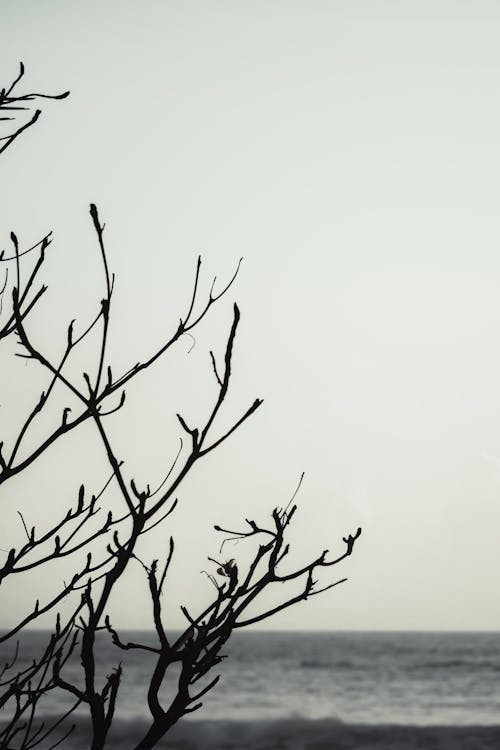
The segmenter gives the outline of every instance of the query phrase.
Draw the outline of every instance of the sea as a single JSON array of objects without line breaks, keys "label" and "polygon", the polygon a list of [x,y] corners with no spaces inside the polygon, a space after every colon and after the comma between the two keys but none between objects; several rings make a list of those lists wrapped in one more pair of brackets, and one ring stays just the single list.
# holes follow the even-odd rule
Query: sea
[{"label": "sea", "polygon": [[[203,707],[185,721],[238,722],[331,722],[350,725],[436,727],[498,726],[500,722],[500,634],[481,632],[253,632],[236,632],[225,651],[227,657],[210,677],[221,674],[220,682],[203,699]],[[147,717],[146,689],[154,657],[141,651],[119,651],[104,635],[98,645],[98,665],[102,677],[121,661],[123,670],[122,684],[116,707],[116,721],[141,724]],[[19,670],[39,653],[49,635],[41,631],[32,631],[24,636],[17,664]],[[44,716],[59,715],[66,704],[54,693],[48,695],[43,704]],[[129,632],[121,634],[122,640],[154,642],[154,633]],[[66,679],[80,682],[78,658],[66,666]],[[0,656],[2,662],[9,654],[12,644],[7,648],[3,644]],[[168,686],[163,697],[168,701]]]}]

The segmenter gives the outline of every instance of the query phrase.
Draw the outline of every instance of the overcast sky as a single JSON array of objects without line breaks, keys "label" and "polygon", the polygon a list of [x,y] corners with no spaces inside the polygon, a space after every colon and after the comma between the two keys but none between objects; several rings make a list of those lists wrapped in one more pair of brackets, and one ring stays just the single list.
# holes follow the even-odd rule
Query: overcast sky
[{"label": "overcast sky", "polygon": [[[265,399],[260,411],[222,448],[197,467],[179,495],[180,504],[172,523],[179,549],[171,588],[172,624],[178,624],[177,605],[201,602],[209,582],[200,572],[219,546],[212,524],[233,526],[248,516],[262,521],[275,505],[286,504],[302,471],[306,472],[293,539],[296,559],[329,546],[341,550],[342,536],[362,525],[363,534],[353,556],[338,570],[349,582],[274,619],[268,627],[344,629],[495,629],[499,627],[500,513],[500,5],[495,1],[396,0],[288,0],[45,2],[4,0],[0,5],[2,36],[0,67],[2,86],[15,76],[19,59],[26,64],[25,88],[53,92],[72,89],[69,100],[46,103],[41,121],[2,156],[0,175],[0,247],[7,247],[11,228],[29,245],[51,228],[55,237],[45,275],[51,293],[33,321],[33,334],[54,354],[64,346],[66,322],[75,317],[84,324],[103,296],[98,255],[87,205],[95,201],[105,222],[109,260],[117,276],[112,351],[117,367],[135,362],[175,327],[188,299],[197,255],[203,253],[206,290],[214,273],[222,280],[231,275],[240,256],[245,257],[236,284],[192,340],[181,342],[167,360],[129,389],[129,409],[111,428],[129,473],[152,485],[161,478],[178,446],[177,410],[193,423],[202,420],[216,392],[207,351],[223,352],[234,299],[243,311],[235,353],[233,384],[224,419],[237,418],[257,396]],[[16,510],[21,507],[31,520],[50,519],[84,479],[95,490],[107,476],[90,427],[66,446],[55,447],[29,474],[2,490],[1,548],[22,532]],[[117,621],[137,628],[151,625],[143,574],[138,565],[113,606]],[[3,364],[3,428],[11,431],[27,411],[24,363]],[[19,585],[6,591],[1,619],[7,625],[22,606]],[[142,557],[151,560],[171,532],[166,528],[153,535]]]}]

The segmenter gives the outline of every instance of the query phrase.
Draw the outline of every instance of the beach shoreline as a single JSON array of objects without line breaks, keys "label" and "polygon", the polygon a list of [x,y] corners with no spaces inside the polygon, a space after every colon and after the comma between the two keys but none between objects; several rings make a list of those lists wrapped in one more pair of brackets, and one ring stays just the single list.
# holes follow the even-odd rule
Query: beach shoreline
[{"label": "beach shoreline", "polygon": [[[179,722],[158,745],[158,750],[424,750],[497,750],[500,746],[500,725],[431,726],[347,724],[331,719],[312,720],[297,718],[275,720],[253,721],[188,720]],[[109,750],[131,750],[146,727],[146,723],[136,720],[119,719],[114,723],[109,739]],[[88,750],[89,738],[84,730],[84,724],[77,718],[75,732],[64,741],[63,747],[67,750]]]},{"label": "beach shoreline", "polygon": [[311,721],[296,719],[275,721],[251,722],[221,722],[209,721],[185,722],[178,725],[160,747],[166,750],[402,750],[421,750],[428,747],[434,750],[498,750],[500,746],[500,726],[459,726],[454,727],[436,726],[366,725],[348,725],[328,720]]}]

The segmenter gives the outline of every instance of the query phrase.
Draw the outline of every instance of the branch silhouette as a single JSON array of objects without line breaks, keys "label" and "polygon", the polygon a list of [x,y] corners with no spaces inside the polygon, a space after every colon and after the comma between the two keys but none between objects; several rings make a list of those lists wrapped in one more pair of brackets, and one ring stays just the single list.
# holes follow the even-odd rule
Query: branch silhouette
[{"label": "branch silhouette", "polygon": [[[250,563],[208,557],[211,600],[201,613],[193,615],[188,604],[179,608],[187,623],[182,634],[173,638],[167,628],[163,596],[169,583],[176,544],[170,535],[166,553],[145,564],[139,557],[139,542],[158,526],[167,525],[178,504],[178,491],[197,465],[233,436],[264,403],[257,397],[236,408],[228,427],[219,428],[221,415],[232,409],[230,395],[235,368],[234,358],[241,315],[235,302],[228,325],[223,357],[218,362],[212,348],[207,359],[216,383],[216,394],[203,419],[178,413],[179,449],[157,472],[163,480],[140,483],[118,452],[110,426],[117,413],[127,413],[127,387],[169,354],[182,335],[190,336],[232,288],[240,270],[241,259],[218,290],[215,276],[206,295],[200,291],[204,265],[198,256],[185,311],[173,323],[170,331],[142,360],[131,354],[129,364],[117,373],[109,357],[115,283],[106,246],[105,228],[96,205],[90,204],[90,216],[102,272],[102,295],[87,320],[67,319],[56,357],[31,324],[49,290],[45,278],[47,252],[54,252],[52,231],[26,248],[11,231],[8,247],[0,252],[0,356],[14,355],[19,363],[29,361],[44,383],[37,397],[19,404],[22,414],[13,435],[0,435],[0,487],[2,503],[12,503],[8,490],[16,476],[28,474],[37,462],[54,460],[54,445],[88,425],[107,465],[103,478],[78,476],[59,517],[42,528],[31,522],[29,510],[18,511],[22,541],[0,549],[0,597],[7,581],[29,582],[34,571],[63,570],[65,580],[52,573],[53,591],[44,597],[34,595],[34,602],[0,638],[0,644],[11,650],[0,671],[0,747],[9,750],[57,747],[76,729],[70,717],[77,708],[87,716],[90,750],[104,750],[121,695],[122,665],[118,660],[104,678],[99,675],[97,640],[106,636],[116,648],[116,653],[138,650],[155,655],[146,697],[150,721],[134,750],[154,748],[178,720],[202,707],[203,698],[221,679],[212,673],[225,657],[222,649],[236,630],[261,621],[344,582],[346,577],[319,584],[319,575],[351,556],[361,529],[343,539],[345,547],[335,558],[326,550],[301,565],[291,563],[293,556],[285,537],[296,512],[295,498],[303,478],[285,508],[275,508],[265,526],[247,518],[244,529],[233,531],[215,526],[224,537],[220,550],[229,539],[254,546]],[[133,565],[139,563],[144,571],[151,604],[151,619],[157,645],[123,640],[110,615],[110,599]],[[41,117],[29,104],[39,99],[64,99],[68,94],[17,94],[25,69],[21,62],[19,77],[0,92],[0,119],[12,124],[12,130],[0,142],[0,154]],[[52,618],[53,627],[38,655],[27,662],[22,635],[43,616]],[[49,693],[70,698],[69,706],[51,721],[41,720],[43,700]],[[170,702],[163,697],[162,687],[175,670],[176,689]],[[274,591],[276,604],[262,606],[262,594]],[[77,679],[67,665],[77,658],[81,667]],[[111,509],[110,492],[118,496],[119,510]],[[33,505],[39,498],[40,488],[33,488]],[[27,110],[31,119],[21,122],[20,116]]]},{"label": "branch silhouette", "polygon": [[[0,90],[0,121],[7,122],[12,125],[8,134],[4,136],[0,136],[0,155],[24,132],[34,125],[42,114],[42,110],[38,108],[34,109],[29,103],[42,99],[62,100],[69,96],[69,91],[54,95],[41,93],[18,94],[16,90],[20,81],[24,77],[25,69],[24,65],[21,61],[18,75],[10,85]],[[21,116],[24,112],[28,112],[29,119],[24,121]]]}]

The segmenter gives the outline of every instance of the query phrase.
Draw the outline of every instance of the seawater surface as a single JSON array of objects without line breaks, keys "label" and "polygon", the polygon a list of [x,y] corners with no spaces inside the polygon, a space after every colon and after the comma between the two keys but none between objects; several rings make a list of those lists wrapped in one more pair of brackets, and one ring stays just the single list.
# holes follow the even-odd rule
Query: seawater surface
[{"label": "seawater surface", "polygon": [[[203,698],[203,709],[191,715],[190,720],[251,721],[294,719],[341,721],[346,724],[448,726],[494,725],[500,723],[500,633],[354,632],[255,632],[235,633],[225,652],[227,656],[218,669],[221,679],[217,686]],[[116,709],[117,720],[141,720],[147,717],[146,690],[154,658],[144,652],[122,651],[113,646],[104,634],[98,645],[98,664],[102,677],[121,661],[123,669],[123,680]],[[39,652],[49,636],[44,631],[31,631],[23,636],[17,666],[18,670]],[[49,714],[59,713],[62,707],[61,696],[47,695],[42,712]],[[66,668],[66,679],[81,683],[79,659],[75,658]],[[121,634],[123,640],[154,642],[154,633],[129,632]],[[2,663],[14,646],[3,644],[0,653]],[[174,672],[170,684],[176,684]]]}]

